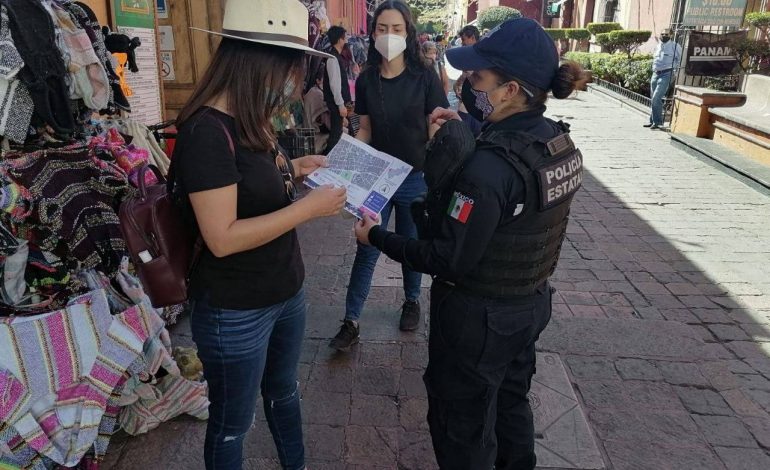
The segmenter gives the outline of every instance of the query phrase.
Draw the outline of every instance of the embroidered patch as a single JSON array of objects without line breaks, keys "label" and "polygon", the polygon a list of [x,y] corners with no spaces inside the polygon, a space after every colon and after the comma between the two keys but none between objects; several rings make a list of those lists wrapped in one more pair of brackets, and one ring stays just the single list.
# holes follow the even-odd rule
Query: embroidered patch
[{"label": "embroidered patch", "polygon": [[582,182],[583,160],[582,154],[579,150],[575,150],[555,163],[541,168],[537,170],[540,186],[540,190],[541,208],[546,209],[556,205],[562,202],[574,194],[580,187]]},{"label": "embroidered patch", "polygon": [[456,191],[453,196],[447,211],[448,215],[462,223],[466,223],[474,207],[474,200],[471,198],[461,193]]}]

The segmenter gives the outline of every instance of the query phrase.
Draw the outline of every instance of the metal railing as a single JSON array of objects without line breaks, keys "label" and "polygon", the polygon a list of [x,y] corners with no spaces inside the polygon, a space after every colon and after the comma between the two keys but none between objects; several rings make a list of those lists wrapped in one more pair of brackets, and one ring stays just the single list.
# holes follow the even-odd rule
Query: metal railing
[{"label": "metal railing", "polygon": [[597,78],[593,78],[593,83],[600,86],[608,89],[624,98],[638,103],[649,108],[651,107],[651,99],[645,96],[626,89],[619,85]]}]

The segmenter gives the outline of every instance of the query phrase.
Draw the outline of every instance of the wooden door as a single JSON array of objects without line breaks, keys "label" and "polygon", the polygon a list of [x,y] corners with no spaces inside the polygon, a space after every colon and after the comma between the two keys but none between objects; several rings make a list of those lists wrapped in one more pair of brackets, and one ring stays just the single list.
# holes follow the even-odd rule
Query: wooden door
[{"label": "wooden door", "polygon": [[192,27],[217,31],[221,29],[223,8],[225,0],[166,0],[168,11],[168,18],[158,18],[159,27],[170,26],[173,33],[173,50],[161,51],[161,56],[165,63],[160,66],[173,67],[173,80],[163,79],[165,98],[166,119],[174,119],[190,96],[209,63],[213,52],[220,42],[217,36],[188,29]]}]

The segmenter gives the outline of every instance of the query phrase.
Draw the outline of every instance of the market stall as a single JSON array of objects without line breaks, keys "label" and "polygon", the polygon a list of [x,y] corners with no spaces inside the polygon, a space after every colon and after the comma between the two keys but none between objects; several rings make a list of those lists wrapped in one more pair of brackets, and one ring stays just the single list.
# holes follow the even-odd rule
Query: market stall
[{"label": "market stall", "polygon": [[[194,350],[172,350],[166,325],[173,323],[184,307],[153,308],[129,262],[118,213],[121,202],[135,192],[141,168],[151,163],[167,173],[170,160],[143,118],[132,115],[132,96],[142,93],[132,75],[141,73],[142,64],[157,54],[154,44],[135,35],[131,28],[106,29],[87,5],[69,0],[1,0],[0,5],[0,135],[3,141],[0,162],[0,369],[0,467],[44,469],[63,467],[96,470],[112,435],[119,427],[131,434],[146,432],[161,422],[186,413],[204,420],[207,416],[206,385],[196,367],[180,369],[175,358],[183,357],[185,364],[195,363]],[[148,171],[145,183],[157,183],[156,175]]]}]

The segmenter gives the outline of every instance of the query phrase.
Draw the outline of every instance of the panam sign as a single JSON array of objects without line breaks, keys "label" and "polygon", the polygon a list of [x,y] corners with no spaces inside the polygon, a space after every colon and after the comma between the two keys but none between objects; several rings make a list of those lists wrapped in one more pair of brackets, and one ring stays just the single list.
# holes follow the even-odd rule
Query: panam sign
[{"label": "panam sign", "polygon": [[683,26],[726,26],[740,27],[743,21],[747,0],[689,0],[684,13]]}]

